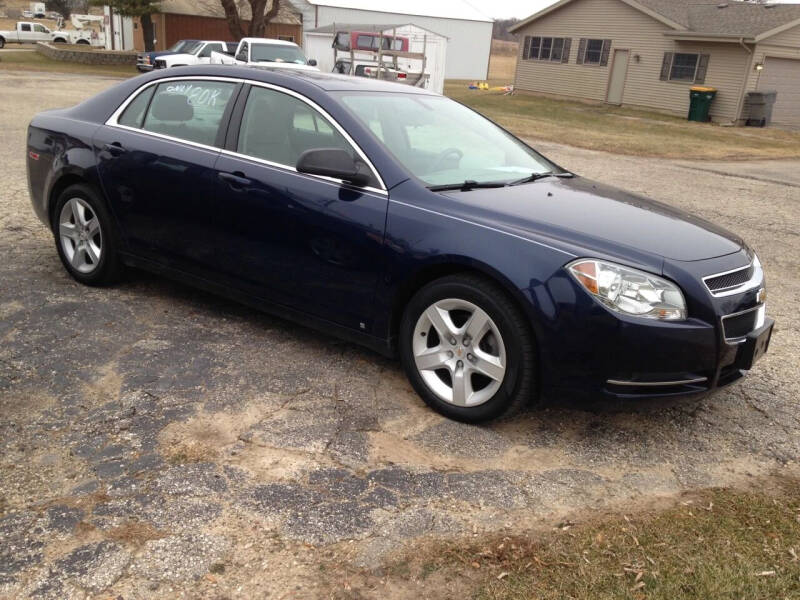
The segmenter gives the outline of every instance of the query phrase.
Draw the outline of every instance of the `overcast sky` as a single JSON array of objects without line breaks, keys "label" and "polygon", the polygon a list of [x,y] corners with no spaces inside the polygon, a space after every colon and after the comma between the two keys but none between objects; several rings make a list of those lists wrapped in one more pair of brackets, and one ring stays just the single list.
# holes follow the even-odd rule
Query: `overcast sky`
[{"label": "overcast sky", "polygon": [[[556,0],[466,0],[474,7],[488,16],[494,18],[507,18],[511,17],[524,18],[553,3]],[[772,1],[783,3],[800,3],[800,0],[774,0]],[[699,3],[709,0],[698,0]]]}]

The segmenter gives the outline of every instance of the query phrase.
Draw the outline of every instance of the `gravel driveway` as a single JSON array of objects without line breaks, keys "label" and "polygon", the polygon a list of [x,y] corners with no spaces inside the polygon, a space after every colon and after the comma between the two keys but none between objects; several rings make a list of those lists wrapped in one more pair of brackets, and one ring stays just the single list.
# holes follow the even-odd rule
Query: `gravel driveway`
[{"label": "gravel driveway", "polygon": [[59,264],[50,234],[32,215],[24,170],[25,127],[34,112],[75,102],[114,83],[112,79],[62,75],[0,74],[3,108],[0,112],[0,401],[0,597],[83,598],[102,593],[102,598],[226,597],[318,598],[321,565],[345,562],[374,567],[415,537],[547,526],[587,508],[626,506],[693,488],[739,482],[779,469],[793,469],[800,453],[800,381],[797,300],[800,296],[800,184],[792,184],[800,162],[772,161],[769,169],[786,171],[786,181],[776,183],[738,174],[737,167],[627,158],[547,144],[538,146],[568,169],[689,209],[744,235],[758,251],[769,279],[769,312],[778,322],[770,353],[742,383],[707,399],[630,407],[601,402],[579,405],[565,397],[550,398],[545,408],[481,428],[449,422],[427,409],[407,384],[399,366],[365,350],[157,277],[134,272],[125,283],[111,289],[89,289],[72,282]]}]

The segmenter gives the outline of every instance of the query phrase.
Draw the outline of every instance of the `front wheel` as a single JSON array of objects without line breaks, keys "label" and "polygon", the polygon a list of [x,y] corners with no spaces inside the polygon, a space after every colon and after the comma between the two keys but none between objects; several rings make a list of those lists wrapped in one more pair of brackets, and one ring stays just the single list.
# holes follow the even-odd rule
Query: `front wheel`
[{"label": "front wheel", "polygon": [[400,350],[402,363],[412,385],[427,404],[449,418],[472,423],[490,420],[524,404],[533,396],[536,364],[535,346],[529,326],[521,312],[501,288],[482,277],[470,275],[458,275],[439,279],[422,288],[410,301],[403,316],[400,331]]},{"label": "front wheel", "polygon": [[5,45],[5,41],[4,39],[0,37],[0,49],[3,49]]}]

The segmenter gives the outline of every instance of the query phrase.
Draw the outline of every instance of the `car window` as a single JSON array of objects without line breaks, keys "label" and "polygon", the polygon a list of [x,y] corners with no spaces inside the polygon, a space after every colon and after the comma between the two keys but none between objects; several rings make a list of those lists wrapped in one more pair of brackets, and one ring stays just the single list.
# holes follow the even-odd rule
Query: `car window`
[{"label": "car window", "polygon": [[205,58],[210,57],[212,51],[222,52],[223,49],[221,44],[207,44],[203,49],[198,55],[198,57]]},{"label": "car window", "polygon": [[223,115],[236,84],[224,82],[195,80],[183,80],[163,83],[157,87],[149,107],[143,126],[145,130],[170,136],[184,140],[210,145],[214,145]]},{"label": "car window", "polygon": [[35,24],[34,26],[34,30],[37,32],[44,33],[47,31],[43,26],[39,24]]},{"label": "car window", "polygon": [[137,128],[141,128],[144,116],[151,98],[155,90],[155,86],[150,86],[141,92],[132,100],[118,119],[118,124]]},{"label": "car window", "polygon": [[242,43],[238,53],[235,58],[241,61],[248,61],[248,44],[246,43]]},{"label": "car window", "polygon": [[21,31],[29,32],[31,31],[31,27],[30,24],[21,24]]},{"label": "car window", "polygon": [[250,92],[242,119],[238,143],[238,152],[279,164],[294,167],[300,155],[306,150],[318,148],[340,148],[351,151],[352,147],[324,116],[304,102],[290,95],[275,90],[258,87],[253,87]]}]

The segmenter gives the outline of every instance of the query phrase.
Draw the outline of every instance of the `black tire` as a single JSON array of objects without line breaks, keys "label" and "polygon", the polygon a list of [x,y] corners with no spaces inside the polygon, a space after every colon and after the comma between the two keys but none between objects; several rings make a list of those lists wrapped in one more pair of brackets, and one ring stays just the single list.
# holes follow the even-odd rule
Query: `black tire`
[{"label": "black tire", "polygon": [[[524,315],[502,288],[489,280],[477,275],[464,274],[450,276],[431,282],[418,291],[409,302],[404,312],[399,331],[399,347],[401,360],[406,374],[415,390],[430,407],[451,419],[471,423],[478,423],[517,411],[534,398],[537,367],[536,346],[530,327]],[[481,404],[469,407],[458,406],[439,397],[426,383],[416,366],[413,348],[413,340],[418,320],[425,310],[436,302],[446,299],[457,299],[464,300],[482,309],[496,325],[505,346],[506,360],[505,374],[498,390],[491,397]]]},{"label": "black tire", "polygon": [[76,44],[81,45],[89,45],[90,43],[90,42],[84,39],[80,39],[76,41]]},{"label": "black tire", "polygon": [[5,41],[4,38],[0,37],[0,49],[3,49],[5,45]]},{"label": "black tire", "polygon": [[[112,218],[106,206],[95,189],[85,184],[77,184],[68,187],[61,193],[56,201],[51,217],[51,225],[58,254],[67,272],[77,281],[85,285],[98,286],[110,284],[119,280],[123,271],[123,266],[118,254],[119,244],[119,238]],[[65,252],[59,231],[60,216],[63,208],[73,198],[81,199],[88,205],[91,211],[98,221],[102,243],[100,255],[95,267],[88,273],[77,270],[71,263]]]},{"label": "black tire", "polygon": [[64,44],[66,43],[66,40],[62,38],[57,38],[53,40],[53,43],[57,43]]}]

